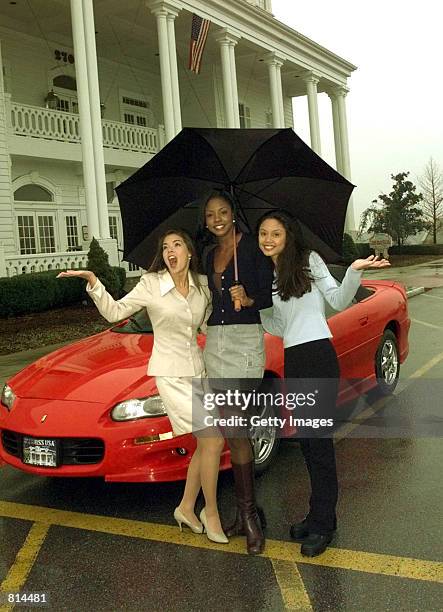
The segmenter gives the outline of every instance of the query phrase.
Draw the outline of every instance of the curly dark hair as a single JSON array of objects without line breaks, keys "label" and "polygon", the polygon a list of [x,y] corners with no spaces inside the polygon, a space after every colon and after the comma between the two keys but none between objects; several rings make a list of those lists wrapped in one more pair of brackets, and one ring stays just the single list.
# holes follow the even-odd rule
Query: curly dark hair
[{"label": "curly dark hair", "polygon": [[199,281],[200,265],[198,255],[193,240],[185,230],[172,228],[165,231],[160,237],[158,241],[156,253],[152,262],[147,272],[160,272],[166,270],[167,268],[166,264],[163,258],[163,244],[166,237],[173,234],[180,236],[183,240],[191,256],[189,268],[194,283],[199,290],[200,288],[200,279]]},{"label": "curly dark hair", "polygon": [[312,278],[309,271],[309,260],[310,250],[305,244],[300,226],[297,220],[285,211],[276,210],[265,213],[259,220],[257,224],[257,236],[263,222],[267,219],[273,219],[281,223],[285,230],[286,234],[286,240],[284,249],[278,256],[276,264],[277,276],[276,284],[278,294],[283,301],[287,301],[292,297],[300,298],[306,293],[311,291]]}]

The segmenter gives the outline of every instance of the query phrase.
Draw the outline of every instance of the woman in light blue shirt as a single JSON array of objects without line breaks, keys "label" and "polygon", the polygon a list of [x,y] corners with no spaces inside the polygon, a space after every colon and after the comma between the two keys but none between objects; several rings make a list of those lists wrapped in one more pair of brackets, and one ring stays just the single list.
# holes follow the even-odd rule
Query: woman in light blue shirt
[{"label": "woman in light blue shirt", "polygon": [[[288,391],[292,385],[297,392],[303,391],[315,393],[315,401],[310,413],[323,418],[334,414],[340,375],[337,356],[330,340],[332,335],[328,326],[325,314],[324,299],[335,309],[342,310],[350,304],[360,285],[361,274],[364,269],[390,266],[388,261],[371,256],[366,259],[357,259],[349,267],[339,288],[319,254],[304,247],[297,222],[284,212],[276,211],[265,214],[260,220],[258,226],[259,246],[263,253],[272,258],[275,268],[275,278],[272,308],[260,311],[263,327],[270,333],[283,338],[286,387]],[[300,444],[311,481],[311,495],[309,512],[303,522],[292,525],[290,532],[292,539],[302,543],[301,551],[304,556],[315,556],[322,553],[331,541],[336,527],[336,506],[338,494],[338,486],[332,433],[327,437],[318,437],[319,430],[305,428],[301,431]],[[310,410],[305,407],[299,410]]]}]

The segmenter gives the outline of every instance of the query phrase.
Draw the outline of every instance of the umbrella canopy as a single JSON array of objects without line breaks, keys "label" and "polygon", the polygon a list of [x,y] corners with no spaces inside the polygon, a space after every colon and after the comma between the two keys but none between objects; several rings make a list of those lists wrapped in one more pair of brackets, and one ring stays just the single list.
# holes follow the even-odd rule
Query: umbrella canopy
[{"label": "umbrella canopy", "polygon": [[179,227],[187,230],[191,235],[195,234],[198,218],[199,202],[214,189],[225,189],[232,192],[238,204],[238,214],[251,228],[262,214],[275,208],[286,210],[298,219],[310,246],[317,249],[330,262],[336,261],[340,258],[347,205],[354,186],[325,162],[290,129],[231,129],[185,128],[147,163],[116,188],[122,216],[124,235],[124,260],[146,268],[154,255],[158,236],[166,229]]}]

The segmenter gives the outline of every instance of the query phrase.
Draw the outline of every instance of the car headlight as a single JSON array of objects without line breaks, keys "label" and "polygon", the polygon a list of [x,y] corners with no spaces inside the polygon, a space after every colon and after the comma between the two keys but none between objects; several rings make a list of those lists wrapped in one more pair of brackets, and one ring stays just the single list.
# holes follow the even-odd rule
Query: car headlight
[{"label": "car headlight", "polygon": [[167,414],[164,404],[159,395],[155,395],[147,398],[126,400],[116,405],[111,412],[111,416],[113,420],[118,421],[134,420],[143,418],[152,417],[163,416]]},{"label": "car headlight", "polygon": [[16,397],[12,389],[9,385],[5,384],[3,388],[2,394],[1,397],[1,403],[9,410],[11,410],[13,404],[16,398]]}]

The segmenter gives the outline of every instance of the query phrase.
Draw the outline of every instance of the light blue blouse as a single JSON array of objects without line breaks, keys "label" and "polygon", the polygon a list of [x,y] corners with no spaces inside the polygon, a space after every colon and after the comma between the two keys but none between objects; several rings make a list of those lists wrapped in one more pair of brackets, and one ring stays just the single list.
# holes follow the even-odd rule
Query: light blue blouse
[{"label": "light blue blouse", "polygon": [[332,337],[325,315],[325,298],[334,310],[343,310],[351,303],[360,285],[362,273],[349,267],[342,282],[339,287],[319,254],[313,251],[309,257],[309,267],[312,278],[311,291],[298,298],[293,297],[284,302],[277,293],[273,294],[273,307],[260,311],[262,325],[267,332],[283,338],[283,343],[285,348],[312,341]]}]

